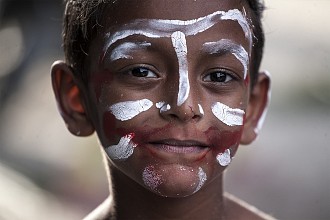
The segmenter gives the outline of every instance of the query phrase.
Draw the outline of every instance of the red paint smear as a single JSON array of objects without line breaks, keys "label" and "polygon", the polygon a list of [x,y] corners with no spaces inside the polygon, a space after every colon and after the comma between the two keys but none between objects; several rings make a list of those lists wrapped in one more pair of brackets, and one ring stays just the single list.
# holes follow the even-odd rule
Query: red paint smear
[{"label": "red paint smear", "polygon": [[212,150],[215,151],[215,154],[224,153],[224,151],[232,146],[235,146],[239,144],[243,130],[243,126],[241,129],[234,131],[222,131],[215,127],[211,127],[206,131],[204,132],[208,140],[211,145]]},{"label": "red paint smear", "polygon": [[248,86],[250,82],[250,74],[247,74],[245,81],[244,79],[245,86]]}]

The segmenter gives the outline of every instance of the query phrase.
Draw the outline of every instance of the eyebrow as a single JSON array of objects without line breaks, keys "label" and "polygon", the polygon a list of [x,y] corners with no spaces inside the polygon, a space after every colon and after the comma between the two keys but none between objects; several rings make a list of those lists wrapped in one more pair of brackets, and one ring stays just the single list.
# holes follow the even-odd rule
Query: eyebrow
[{"label": "eyebrow", "polygon": [[131,54],[136,51],[145,49],[150,46],[151,46],[151,43],[147,42],[143,41],[145,42],[125,42],[121,44],[120,44],[111,50],[110,57],[110,61],[115,61],[121,59],[133,59],[132,55]]},{"label": "eyebrow", "polygon": [[227,39],[221,39],[221,40],[214,42],[207,42],[203,44],[203,49],[202,47],[203,52],[205,52],[211,54],[222,55],[225,53],[231,53],[240,61],[244,68],[244,79],[246,79],[249,61],[249,55],[242,45],[237,44],[231,40]]},{"label": "eyebrow", "polygon": [[146,37],[151,38],[171,37],[171,34],[179,30],[185,34],[186,36],[195,35],[208,29],[212,27],[220,21],[223,20],[230,20],[237,21],[241,27],[244,33],[246,38],[250,40],[250,45],[252,45],[252,33],[250,25],[246,18],[246,14],[244,9],[244,15],[240,10],[236,9],[225,11],[217,11],[213,13],[203,17],[197,19],[187,20],[174,20],[152,19],[137,19],[131,22],[126,24],[118,30],[112,34],[108,33],[106,37],[109,38],[104,48],[104,54],[110,46],[119,40],[126,38],[132,35],[142,35]]}]

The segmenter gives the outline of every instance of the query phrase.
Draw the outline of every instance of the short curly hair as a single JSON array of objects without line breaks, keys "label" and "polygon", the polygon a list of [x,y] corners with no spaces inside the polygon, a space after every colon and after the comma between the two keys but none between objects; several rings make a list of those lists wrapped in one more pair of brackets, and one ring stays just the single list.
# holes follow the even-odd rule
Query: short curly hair
[{"label": "short curly hair", "polygon": [[[75,74],[79,74],[79,76],[85,83],[88,79],[88,75],[83,65],[85,60],[88,55],[87,51],[90,43],[97,31],[96,30],[98,22],[102,17],[103,12],[107,3],[114,2],[118,0],[65,0],[65,9],[63,25],[63,47],[67,64],[73,69]],[[251,75],[251,87],[255,84],[259,70],[262,58],[265,39],[261,21],[263,12],[265,8],[263,0],[240,0],[243,1],[247,1],[251,9],[252,13],[251,15],[253,24],[252,26],[254,38],[253,43],[252,56],[253,64],[250,69]]]}]

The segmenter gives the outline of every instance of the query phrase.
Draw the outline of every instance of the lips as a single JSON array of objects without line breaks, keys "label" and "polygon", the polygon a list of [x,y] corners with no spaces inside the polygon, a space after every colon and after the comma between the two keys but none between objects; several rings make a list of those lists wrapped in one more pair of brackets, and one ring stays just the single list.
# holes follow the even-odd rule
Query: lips
[{"label": "lips", "polygon": [[164,151],[169,153],[182,154],[187,154],[200,153],[209,147],[205,144],[197,141],[191,140],[186,140],[166,139],[167,140],[162,140],[150,142],[150,145],[158,150]]}]

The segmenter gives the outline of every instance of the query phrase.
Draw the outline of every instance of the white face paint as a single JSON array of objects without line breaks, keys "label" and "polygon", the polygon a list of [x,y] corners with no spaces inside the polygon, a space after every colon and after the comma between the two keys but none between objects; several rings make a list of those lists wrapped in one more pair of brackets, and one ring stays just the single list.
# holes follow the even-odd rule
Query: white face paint
[{"label": "white face paint", "polygon": [[207,175],[206,174],[200,166],[199,168],[198,176],[199,178],[199,183],[196,188],[194,192],[195,193],[201,189],[201,188],[204,184],[207,179]]},{"label": "white face paint", "polygon": [[[265,120],[267,113],[271,98],[271,88],[269,88],[268,92],[267,96],[268,94],[266,106],[257,124],[257,126],[254,130],[256,134],[260,134],[258,133],[260,132]],[[267,71],[263,72],[269,77],[270,80],[271,78],[271,76],[269,72]]]},{"label": "white face paint", "polygon": [[237,10],[229,10],[223,17],[222,15],[222,20],[235,20],[239,23],[245,34],[245,37],[249,40],[250,46],[250,50],[252,47],[252,33],[251,24],[247,21],[246,16],[246,12],[244,6],[243,8],[244,14],[242,14],[242,12],[236,9]]},{"label": "white face paint", "polygon": [[145,168],[142,174],[142,178],[145,185],[147,186],[152,190],[157,192],[158,185],[159,186],[162,182],[161,175],[157,173],[152,165],[150,165]]},{"label": "white face paint", "polygon": [[216,102],[211,106],[213,114],[221,121],[227,125],[230,126],[236,126],[243,125],[243,120],[245,112],[243,110],[239,109],[233,109],[219,102]]},{"label": "white face paint", "polygon": [[151,46],[151,43],[143,42],[124,42],[116,47],[111,51],[110,58],[111,61],[115,61],[121,59],[133,59],[132,55],[131,54],[136,51],[138,50],[145,49],[150,46]]},{"label": "white face paint", "polygon": [[201,105],[199,103],[198,105],[200,114],[203,115],[204,115],[204,111]]},{"label": "white face paint", "polygon": [[230,149],[227,149],[223,152],[225,153],[219,153],[216,157],[217,160],[220,165],[224,167],[229,165],[231,161]]},{"label": "white face paint", "polygon": [[241,27],[244,32],[246,37],[252,40],[252,34],[250,25],[246,18],[239,9],[233,9],[226,12],[222,11],[217,11],[209,15],[197,19],[189,20],[172,20],[150,19],[137,19],[132,22],[127,24],[121,28],[113,34],[106,34],[109,38],[108,42],[105,46],[104,51],[105,51],[114,43],[119,40],[123,39],[132,35],[142,35],[146,37],[151,38],[171,37],[172,33],[173,33],[179,30],[187,36],[195,35],[204,31],[212,27],[216,24],[222,20],[230,20],[237,21]]},{"label": "white face paint", "polygon": [[117,103],[111,106],[110,107],[109,109],[114,116],[119,120],[124,121],[131,119],[143,112],[148,110],[149,109],[153,106],[153,102],[147,99],[143,99],[141,100],[133,101],[129,101]]},{"label": "white face paint", "polygon": [[124,160],[130,157],[133,153],[134,149],[137,145],[135,144],[131,141],[134,135],[132,134],[128,134],[120,139],[119,143],[117,145],[113,145],[106,148],[105,150],[110,158],[110,159],[115,160]]},{"label": "white face paint", "polygon": [[189,95],[190,86],[189,82],[188,73],[188,68],[187,51],[187,47],[185,34],[179,31],[175,31],[171,36],[173,46],[175,51],[177,55],[179,66],[179,89],[177,103],[178,106],[182,105],[185,102]]},{"label": "white face paint", "polygon": [[160,108],[160,113],[162,113],[167,111],[171,109],[171,106],[170,105],[165,103],[166,102],[158,102],[157,104],[156,102],[156,106],[159,110]]},{"label": "white face paint", "polygon": [[240,61],[244,68],[244,79],[246,79],[248,69],[249,59],[249,55],[247,51],[245,50],[243,46],[239,45],[228,39],[222,39],[216,42],[208,42],[203,44],[203,51],[204,51],[210,54],[216,54],[221,55],[227,52],[231,53]]},{"label": "white face paint", "polygon": [[177,104],[181,105],[188,99],[190,87],[188,77],[187,49],[186,40],[186,36],[196,35],[197,34],[203,32],[223,20],[228,20],[237,21],[241,27],[246,37],[252,43],[252,33],[250,25],[245,16],[239,9],[233,9],[226,12],[222,11],[217,11],[209,15],[197,19],[189,20],[172,20],[150,19],[137,19],[130,23],[126,24],[120,28],[114,34],[107,34],[108,41],[104,48],[104,52],[106,52],[110,46],[119,40],[126,38],[133,35],[142,35],[148,38],[152,38],[171,37],[173,46],[177,55],[179,63],[179,87]]}]

